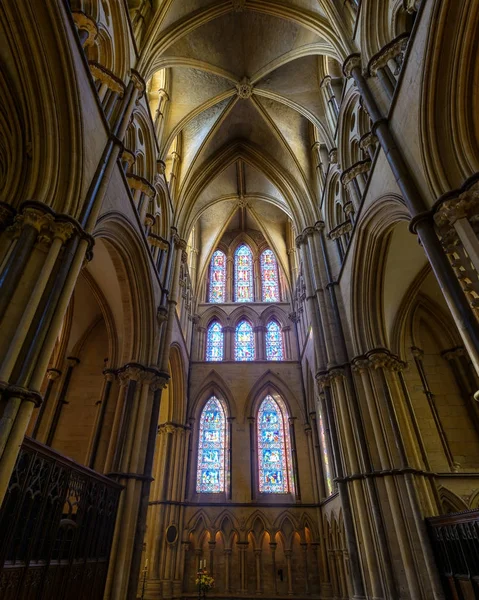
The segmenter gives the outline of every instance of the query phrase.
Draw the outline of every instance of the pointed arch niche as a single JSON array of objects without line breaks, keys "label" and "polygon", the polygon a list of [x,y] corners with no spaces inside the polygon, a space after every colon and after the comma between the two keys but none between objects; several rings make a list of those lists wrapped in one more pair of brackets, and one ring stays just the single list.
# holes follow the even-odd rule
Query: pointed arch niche
[{"label": "pointed arch niche", "polygon": [[196,493],[226,493],[229,475],[229,460],[228,456],[229,442],[229,434],[226,404],[213,394],[207,401],[201,413],[199,424],[196,487]]}]

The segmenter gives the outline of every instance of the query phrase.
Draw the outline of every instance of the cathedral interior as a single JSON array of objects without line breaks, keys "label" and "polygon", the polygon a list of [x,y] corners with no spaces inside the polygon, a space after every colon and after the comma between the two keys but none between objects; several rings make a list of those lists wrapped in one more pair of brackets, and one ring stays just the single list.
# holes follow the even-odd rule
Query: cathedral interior
[{"label": "cathedral interior", "polygon": [[156,599],[475,600],[479,592],[479,1],[469,0],[0,0],[0,599],[5,600],[115,600]]}]

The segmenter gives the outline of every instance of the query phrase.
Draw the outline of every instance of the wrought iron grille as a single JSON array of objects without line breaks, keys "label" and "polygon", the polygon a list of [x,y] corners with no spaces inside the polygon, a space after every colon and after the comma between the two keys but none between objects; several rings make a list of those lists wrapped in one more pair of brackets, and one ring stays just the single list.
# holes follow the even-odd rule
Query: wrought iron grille
[{"label": "wrought iron grille", "polygon": [[460,512],[427,519],[430,535],[436,558],[437,563],[443,582],[447,597],[452,600],[479,600],[479,510]]},{"label": "wrought iron grille", "polygon": [[49,448],[29,438],[24,439],[4,502],[0,510],[0,599],[5,600],[46,600],[74,599],[102,600],[119,499],[122,486],[90,469],[80,465]]}]

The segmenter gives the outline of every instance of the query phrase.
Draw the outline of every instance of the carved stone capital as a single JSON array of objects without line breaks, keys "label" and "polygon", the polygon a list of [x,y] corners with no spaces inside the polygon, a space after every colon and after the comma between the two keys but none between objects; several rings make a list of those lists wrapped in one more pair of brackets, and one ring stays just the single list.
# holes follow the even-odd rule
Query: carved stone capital
[{"label": "carved stone capital", "polygon": [[452,198],[441,203],[436,209],[434,216],[435,223],[440,228],[450,225],[454,225],[456,221],[462,218],[470,218],[479,214],[479,182],[472,187],[455,198]]},{"label": "carved stone capital", "polygon": [[352,75],[352,71],[356,68],[361,68],[361,56],[358,54],[353,54],[348,56],[345,61],[343,65],[343,74],[349,79]]},{"label": "carved stone capital", "polygon": [[66,363],[69,368],[73,368],[79,364],[80,363],[80,359],[76,357],[69,356],[66,360]]},{"label": "carved stone capital", "polygon": [[422,359],[424,355],[424,351],[421,349],[417,347],[413,346],[412,348],[411,346],[411,352],[414,357],[415,358]]},{"label": "carved stone capital", "polygon": [[96,22],[92,18],[81,11],[72,11],[72,16],[75,24],[78,30],[86,31],[88,35],[87,39],[83,43],[83,47],[88,47],[94,45],[96,38],[98,34],[98,27]]},{"label": "carved stone capital", "polygon": [[361,137],[359,145],[361,149],[365,151],[371,146],[375,146],[378,142],[378,138],[377,137],[373,132],[370,132]]},{"label": "carved stone capital", "polygon": [[343,171],[340,179],[344,186],[361,174],[369,172],[371,165],[371,160],[367,159],[366,160],[360,161],[356,163],[347,169]]},{"label": "carved stone capital", "polygon": [[467,353],[464,347],[460,346],[455,348],[454,348],[444,351],[441,353],[442,357],[449,361],[452,361],[458,358],[465,356],[467,356]]},{"label": "carved stone capital", "polygon": [[331,164],[337,164],[338,162],[338,152],[337,148],[333,148],[329,151],[329,155]]},{"label": "carved stone capital", "polygon": [[107,69],[102,65],[94,61],[90,61],[89,66],[90,66],[90,70],[94,78],[99,80],[101,83],[106,85],[112,91],[117,93],[121,96],[123,95],[125,87],[123,82]]},{"label": "carved stone capital", "polygon": [[173,237],[173,242],[176,250],[186,250],[187,246],[187,242],[179,237],[176,233]]},{"label": "carved stone capital", "polygon": [[139,90],[139,95],[141,96],[145,92],[146,86],[144,79],[141,76],[136,70],[132,69],[130,73],[131,79],[132,80],[135,87],[135,88]]},{"label": "carved stone capital", "polygon": [[336,227],[332,230],[330,231],[328,235],[329,239],[334,240],[339,238],[353,230],[352,229],[353,227],[351,221],[347,220]]},{"label": "carved stone capital", "polygon": [[47,370],[47,378],[52,381],[54,381],[58,379],[61,376],[62,372],[63,371],[53,368]]},{"label": "carved stone capital", "polygon": [[406,35],[400,37],[384,47],[381,51],[372,58],[369,65],[369,71],[372,76],[376,75],[378,70],[386,66],[389,60],[394,59],[402,54],[406,49],[408,40],[408,36]]},{"label": "carved stone capital", "polygon": [[134,174],[128,174],[127,179],[129,187],[135,190],[139,190],[143,193],[150,198],[154,198],[156,195],[156,190],[150,182],[144,178]]}]

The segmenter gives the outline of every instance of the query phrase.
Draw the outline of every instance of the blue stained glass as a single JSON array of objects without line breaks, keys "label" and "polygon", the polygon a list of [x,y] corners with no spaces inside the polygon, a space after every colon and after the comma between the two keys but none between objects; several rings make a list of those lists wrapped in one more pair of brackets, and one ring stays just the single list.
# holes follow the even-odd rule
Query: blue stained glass
[{"label": "blue stained glass", "polygon": [[255,353],[254,334],[252,326],[248,321],[244,320],[237,325],[235,335],[235,361],[253,361],[255,358]]},{"label": "blue stained glass", "polygon": [[226,256],[222,251],[216,250],[213,254],[211,259],[210,266],[209,295],[209,302],[214,303],[221,303],[225,302],[226,290]]},{"label": "blue stained glass", "polygon": [[209,326],[207,332],[206,357],[206,361],[223,361],[223,356],[224,340],[222,328],[219,322],[213,321]]},{"label": "blue stained glass", "polygon": [[276,321],[272,320],[266,325],[266,359],[269,361],[280,361],[284,360],[283,341],[281,329],[279,325]]},{"label": "blue stained glass", "polygon": [[262,302],[279,302],[280,300],[279,282],[278,275],[278,270],[276,258],[272,250],[268,249],[261,254],[261,269],[262,291]]},{"label": "blue stained glass", "polygon": [[290,472],[291,456],[289,433],[286,426],[286,410],[272,396],[268,395],[264,399],[259,409],[257,422],[259,485],[259,491],[263,493],[289,493],[292,488],[292,477]]},{"label": "blue stained glass", "polygon": [[254,302],[253,279],[253,258],[251,250],[246,244],[242,244],[236,249],[234,258],[235,278],[235,302]]},{"label": "blue stained glass", "polygon": [[227,432],[226,413],[219,399],[212,395],[206,404],[201,414],[198,449],[198,461],[196,489],[198,493],[217,493],[226,491],[226,452]]}]

